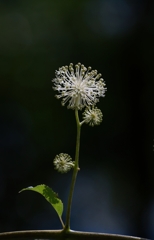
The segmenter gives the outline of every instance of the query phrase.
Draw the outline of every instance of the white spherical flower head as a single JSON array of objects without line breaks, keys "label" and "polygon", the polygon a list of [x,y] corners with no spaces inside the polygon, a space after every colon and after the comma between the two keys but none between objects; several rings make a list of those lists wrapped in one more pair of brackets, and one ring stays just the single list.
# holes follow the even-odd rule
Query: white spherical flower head
[{"label": "white spherical flower head", "polygon": [[84,122],[90,125],[90,126],[99,125],[102,121],[103,115],[101,111],[101,110],[96,107],[92,106],[92,108],[89,108],[85,109],[84,113],[83,111],[83,116]]},{"label": "white spherical flower head", "polygon": [[72,168],[74,167],[74,162],[73,162],[71,157],[69,157],[71,156],[65,153],[60,153],[58,156],[57,154],[53,161],[53,163],[55,167],[56,170],[62,173],[66,173],[67,172]]},{"label": "white spherical flower head", "polygon": [[53,89],[57,91],[58,91],[58,95],[56,95],[57,99],[62,98],[62,105],[65,105],[68,101],[68,108],[73,109],[77,109],[81,110],[82,108],[94,105],[99,101],[99,97],[104,97],[106,89],[104,80],[101,78],[101,74],[97,74],[97,70],[91,70],[91,67],[86,68],[83,64],[79,63],[74,68],[72,63],[68,66],[64,66],[60,68],[59,69],[59,70],[55,72],[56,78],[52,80],[54,84],[54,85]]}]

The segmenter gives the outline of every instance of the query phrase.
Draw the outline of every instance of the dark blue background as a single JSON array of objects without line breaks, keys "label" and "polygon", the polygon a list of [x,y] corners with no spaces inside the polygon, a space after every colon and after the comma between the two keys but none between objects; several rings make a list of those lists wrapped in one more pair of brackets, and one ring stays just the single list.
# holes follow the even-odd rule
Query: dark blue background
[{"label": "dark blue background", "polygon": [[101,100],[98,106],[103,112],[103,122],[100,126],[92,128],[83,124],[81,140],[80,167],[73,202],[71,224],[71,228],[77,230],[106,232],[133,235],[150,238],[154,238],[154,142],[154,31],[154,2],[147,0],[85,0],[81,1],[59,0],[54,1],[48,0],[18,1],[0,0],[0,7],[0,232],[7,231],[29,229],[57,229],[62,227],[54,211],[44,199],[36,193],[30,192],[17,193],[22,188],[44,183],[53,188],[64,202],[66,211],[66,205],[71,177],[71,173],[62,175],[54,171],[53,162],[55,155],[61,152],[69,153],[73,158],[75,149],[76,130],[74,112],[65,107],[61,107],[60,101],[54,98],[55,93],[52,89],[52,81],[56,69],[71,62],[75,64],[79,62],[98,70],[102,75],[106,82],[108,90],[105,98]]}]

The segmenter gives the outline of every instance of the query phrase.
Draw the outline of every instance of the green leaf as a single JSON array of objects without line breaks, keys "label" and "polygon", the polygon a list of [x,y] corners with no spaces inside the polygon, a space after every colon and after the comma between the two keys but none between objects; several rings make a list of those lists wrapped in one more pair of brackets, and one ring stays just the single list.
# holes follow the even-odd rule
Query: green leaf
[{"label": "green leaf", "polygon": [[61,218],[63,211],[63,205],[62,201],[58,198],[56,193],[50,188],[47,186],[43,184],[39,185],[38,185],[34,187],[31,186],[27,188],[22,189],[19,193],[24,192],[22,191],[29,190],[34,191],[39,193],[51,204],[57,213],[59,217],[60,218]]}]

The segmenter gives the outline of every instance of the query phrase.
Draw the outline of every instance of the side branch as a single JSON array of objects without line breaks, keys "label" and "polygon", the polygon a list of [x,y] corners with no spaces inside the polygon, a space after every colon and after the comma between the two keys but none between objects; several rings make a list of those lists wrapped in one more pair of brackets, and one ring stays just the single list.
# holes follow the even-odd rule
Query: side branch
[{"label": "side branch", "polygon": [[20,231],[8,232],[0,233],[0,240],[9,239],[13,240],[20,239],[20,240],[28,238],[30,239],[34,239],[36,238],[41,240],[49,239],[54,238],[52,239],[73,240],[77,239],[80,240],[93,240],[91,239],[100,240],[149,240],[147,239],[136,237],[123,235],[111,234],[98,233],[90,232],[70,231],[66,232],[63,230],[30,230],[28,231]]}]

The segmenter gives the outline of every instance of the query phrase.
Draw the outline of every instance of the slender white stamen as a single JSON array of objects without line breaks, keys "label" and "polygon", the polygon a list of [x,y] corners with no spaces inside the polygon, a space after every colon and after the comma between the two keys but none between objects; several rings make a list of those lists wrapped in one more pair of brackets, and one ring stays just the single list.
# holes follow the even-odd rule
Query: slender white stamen
[{"label": "slender white stamen", "polygon": [[97,74],[97,70],[91,70],[91,67],[86,68],[83,64],[79,63],[75,66],[75,70],[74,70],[72,62],[69,66],[64,66],[60,68],[59,69],[59,70],[55,72],[56,78],[52,80],[54,84],[54,85],[53,89],[57,91],[58,91],[58,95],[56,95],[57,99],[62,98],[62,105],[65,105],[68,101],[68,108],[74,109],[76,108],[80,110],[85,107],[91,106],[96,104],[99,100],[99,97],[104,97],[106,89],[104,80],[101,78],[101,74]]}]

